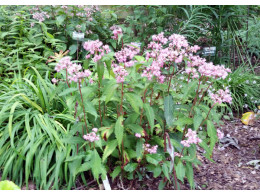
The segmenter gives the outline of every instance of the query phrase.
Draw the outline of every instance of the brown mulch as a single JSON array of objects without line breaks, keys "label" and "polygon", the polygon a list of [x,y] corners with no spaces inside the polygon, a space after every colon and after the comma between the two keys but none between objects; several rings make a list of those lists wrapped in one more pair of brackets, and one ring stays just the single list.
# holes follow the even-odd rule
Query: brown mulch
[{"label": "brown mulch", "polygon": [[252,160],[260,160],[260,121],[257,121],[253,126],[249,126],[243,125],[239,119],[235,119],[232,121],[224,121],[224,124],[221,129],[225,134],[237,139],[240,149],[235,148],[237,147],[230,146],[222,150],[219,144],[215,149],[213,153],[213,160],[217,163],[213,163],[203,157],[202,160],[202,165],[195,169],[195,180],[198,187],[202,189],[229,190],[260,190],[260,170],[253,168],[255,167],[245,164]]}]

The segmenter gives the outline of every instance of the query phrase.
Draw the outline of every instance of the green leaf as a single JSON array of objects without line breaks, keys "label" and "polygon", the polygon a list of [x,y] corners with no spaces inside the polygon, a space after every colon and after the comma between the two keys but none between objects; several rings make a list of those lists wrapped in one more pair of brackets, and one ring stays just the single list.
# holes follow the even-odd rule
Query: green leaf
[{"label": "green leaf", "polygon": [[63,96],[78,90],[78,88],[68,88],[64,90],[62,90],[64,91],[57,95],[59,96]]},{"label": "green leaf", "polygon": [[137,168],[138,164],[136,163],[128,163],[124,168],[125,171],[128,172],[132,172]]},{"label": "green leaf", "polygon": [[182,116],[184,117],[180,117],[176,122],[175,120],[174,125],[181,126],[181,127],[187,124],[187,125],[191,125],[193,123],[193,119],[188,117]]},{"label": "green leaf", "polygon": [[0,190],[20,190],[20,189],[16,184],[11,181],[6,181],[8,180],[4,181],[1,181],[0,184]]},{"label": "green leaf", "polygon": [[146,160],[150,163],[156,165],[158,165],[159,162],[162,161],[162,156],[159,154],[147,154],[146,156]]},{"label": "green leaf", "polygon": [[112,180],[114,180],[119,174],[120,172],[121,174],[121,167],[119,166],[117,166],[114,170],[111,175],[112,176]]},{"label": "green leaf", "polygon": [[12,137],[12,130],[13,116],[15,109],[20,103],[18,102],[16,102],[12,105],[9,116],[9,121],[8,126],[9,136]]},{"label": "green leaf", "polygon": [[137,159],[141,159],[142,155],[144,149],[143,148],[144,141],[142,139],[138,139],[136,145],[136,155]]},{"label": "green leaf", "polygon": [[211,122],[213,121],[207,120],[207,133],[210,138],[210,148],[211,152],[213,151],[215,144],[216,143],[218,138],[217,137],[217,133],[213,123]]},{"label": "green leaf", "polygon": [[126,126],[126,127],[131,129],[134,133],[137,133],[142,134],[143,133],[143,129],[140,125],[134,124],[129,124],[127,125]]},{"label": "green leaf", "polygon": [[84,103],[87,114],[88,113],[92,115],[96,118],[98,117],[97,111],[96,110],[93,104],[91,104],[93,103],[89,101],[85,101]]},{"label": "green leaf", "polygon": [[168,165],[164,163],[162,167],[162,170],[165,176],[165,178],[166,176],[169,181],[170,181],[169,170],[168,166],[166,166]]},{"label": "green leaf", "polygon": [[198,130],[198,129],[200,125],[203,120],[202,114],[200,110],[201,109],[195,108],[194,109],[196,114],[195,115],[193,119],[194,130]]},{"label": "green leaf", "polygon": [[143,103],[140,97],[140,96],[137,95],[132,93],[128,93],[124,94],[127,100],[130,104],[136,113],[140,113],[139,110],[140,109],[143,107]]},{"label": "green leaf", "polygon": [[193,170],[192,163],[186,162],[186,175],[189,183],[192,189],[193,188],[195,187],[194,180],[194,175]]},{"label": "green leaf", "polygon": [[112,62],[111,60],[105,60],[105,62],[109,75],[110,75],[111,66]]},{"label": "green leaf", "polygon": [[184,91],[183,98],[182,98],[185,102],[187,97],[188,99],[188,97],[190,94],[190,93],[194,92],[195,88],[197,84],[197,81],[193,81],[189,83],[187,87],[183,89]]},{"label": "green leaf", "polygon": [[56,18],[56,22],[57,26],[63,25],[62,24],[64,21],[66,17],[66,15],[60,15]]},{"label": "green leaf", "polygon": [[182,163],[181,161],[177,164],[176,168],[176,172],[177,178],[183,182],[183,179],[185,175],[185,168]]},{"label": "green leaf", "polygon": [[94,149],[92,156],[93,154],[91,162],[92,166],[91,168],[93,175],[96,180],[98,180],[99,176],[99,175],[101,172],[102,165],[101,163],[101,159],[97,151],[95,150]]},{"label": "green leaf", "polygon": [[76,44],[74,44],[70,46],[69,49],[70,50],[69,54],[72,55],[77,51],[78,47],[78,45]]},{"label": "green leaf", "polygon": [[140,62],[145,61],[145,58],[142,56],[134,56],[137,61]]},{"label": "green leaf", "polygon": [[116,89],[120,86],[116,83],[115,84],[113,79],[110,84],[106,85],[104,90],[105,100],[106,104],[109,102],[115,93]]},{"label": "green leaf", "polygon": [[164,182],[164,179],[162,179],[159,184],[158,188],[159,190],[163,190],[167,182]]},{"label": "green leaf", "polygon": [[153,175],[155,179],[156,177],[157,179],[158,175],[159,177],[162,171],[161,167],[160,166],[156,166],[154,170],[153,171]]},{"label": "green leaf", "polygon": [[104,152],[102,160],[104,162],[109,155],[116,149],[117,144],[117,140],[112,140],[108,142],[104,151]]},{"label": "green leaf", "polygon": [[144,107],[145,113],[149,123],[151,131],[151,135],[153,134],[154,122],[155,118],[153,109],[150,105],[146,103],[145,105],[144,103]]},{"label": "green leaf", "polygon": [[173,112],[174,110],[173,97],[170,95],[164,98],[164,114],[166,121],[167,125],[170,127],[172,127],[173,123]]},{"label": "green leaf", "polygon": [[123,123],[123,116],[120,116],[117,120],[115,127],[115,135],[118,142],[118,146],[121,148],[121,144],[123,139],[124,128]]},{"label": "green leaf", "polygon": [[100,83],[102,81],[104,73],[104,62],[100,60],[97,62],[97,70],[99,81]]}]

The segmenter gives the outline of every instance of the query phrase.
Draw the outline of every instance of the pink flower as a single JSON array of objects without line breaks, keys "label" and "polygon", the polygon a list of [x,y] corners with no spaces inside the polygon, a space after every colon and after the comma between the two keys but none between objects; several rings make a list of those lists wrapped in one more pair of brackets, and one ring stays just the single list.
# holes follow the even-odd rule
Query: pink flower
[{"label": "pink flower", "polygon": [[151,147],[150,144],[144,144],[143,146],[144,150],[151,154],[153,154],[157,153],[157,151],[158,145],[156,145]]},{"label": "pink flower", "polygon": [[92,131],[96,133],[98,130],[97,128],[93,128]]},{"label": "pink flower", "polygon": [[124,67],[114,64],[113,67],[114,65],[113,72],[114,72],[116,77],[117,83],[123,83],[124,81],[124,77],[128,75],[128,73],[124,68]]},{"label": "pink flower", "polygon": [[232,98],[229,90],[227,88],[225,91],[221,89],[217,91],[216,94],[210,93],[209,94],[215,105],[217,103],[221,104],[223,102],[232,103]]},{"label": "pink flower", "polygon": [[114,25],[114,26],[111,27],[110,30],[113,30],[113,36],[111,38],[115,40],[118,40],[119,36],[120,35],[124,34],[122,33],[122,29],[119,27]]},{"label": "pink flower", "polygon": [[190,144],[197,144],[202,142],[202,140],[197,137],[197,135],[196,131],[191,131],[193,130],[189,128],[187,134],[184,136],[188,138],[187,140],[182,140],[181,143],[184,147],[190,147]]},{"label": "pink flower", "polygon": [[85,139],[87,141],[91,142],[98,141],[100,139],[98,135],[96,135],[96,132],[99,130],[97,128],[93,128],[92,130],[93,132],[86,134],[88,135],[83,135],[83,139]]},{"label": "pink flower", "polygon": [[56,78],[53,78],[52,81],[55,85],[58,81]]},{"label": "pink flower", "polygon": [[218,139],[222,139],[224,137],[224,133],[222,132],[218,129],[217,128],[217,133]]},{"label": "pink flower", "polygon": [[136,132],[135,137],[140,138],[141,138],[141,134],[137,133]]}]

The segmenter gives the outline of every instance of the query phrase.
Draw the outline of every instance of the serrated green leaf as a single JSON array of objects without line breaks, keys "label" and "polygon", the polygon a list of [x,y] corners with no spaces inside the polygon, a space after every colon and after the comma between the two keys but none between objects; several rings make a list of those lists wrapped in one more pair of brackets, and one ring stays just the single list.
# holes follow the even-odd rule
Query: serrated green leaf
[{"label": "serrated green leaf", "polygon": [[170,181],[169,170],[168,166],[164,163],[162,167],[162,170],[166,178]]},{"label": "serrated green leaf", "polygon": [[216,143],[218,138],[217,137],[217,133],[213,123],[211,122],[213,121],[207,120],[207,133],[210,138],[210,148],[211,152],[213,151],[215,144]]},{"label": "serrated green leaf", "polygon": [[124,168],[125,171],[128,172],[132,172],[137,168],[138,164],[136,163],[128,163]]},{"label": "serrated green leaf", "polygon": [[72,55],[75,53],[76,53],[77,49],[78,49],[78,45],[76,44],[74,44],[70,46],[69,49],[70,50],[69,54]]},{"label": "serrated green leaf", "polygon": [[62,90],[64,91],[57,95],[59,96],[63,96],[78,90],[78,88],[68,88],[64,90]]},{"label": "serrated green leaf", "polygon": [[173,112],[174,110],[173,97],[170,95],[164,98],[164,114],[166,122],[169,127],[172,127],[173,123]]},{"label": "serrated green leaf", "polygon": [[108,142],[104,151],[103,157],[102,158],[103,163],[109,155],[116,149],[117,144],[117,140],[112,140]]},{"label": "serrated green leaf", "polygon": [[114,170],[111,175],[112,176],[112,180],[113,180],[118,176],[121,171],[121,167],[119,166],[117,166]]},{"label": "serrated green leaf", "polygon": [[185,175],[185,168],[182,163],[181,161],[177,164],[176,168],[176,172],[177,178],[183,182],[183,179]]},{"label": "serrated green leaf", "polygon": [[145,105],[144,103],[144,106],[145,114],[148,120],[150,127],[151,131],[151,135],[153,134],[154,124],[154,122],[155,118],[153,109],[150,105],[146,103]]},{"label": "serrated green leaf", "polygon": [[159,154],[147,154],[146,156],[146,160],[150,163],[156,165],[158,165],[159,162],[162,161],[162,156]]},{"label": "serrated green leaf", "polygon": [[120,116],[117,120],[115,127],[115,135],[118,142],[118,145],[121,149],[121,145],[123,138],[124,131],[123,120],[123,116]]},{"label": "serrated green leaf", "polygon": [[97,70],[99,82],[101,82],[103,78],[104,72],[104,62],[100,60],[97,62]]},{"label": "serrated green leaf", "polygon": [[96,110],[93,104],[91,103],[93,102],[87,101],[84,102],[86,112],[92,115],[96,118],[98,117],[97,111]]},{"label": "serrated green leaf", "polygon": [[133,108],[136,113],[140,113],[139,110],[140,109],[143,107],[143,103],[140,97],[140,96],[137,95],[132,93],[126,93],[125,96],[127,100],[130,104],[132,108]]},{"label": "serrated green leaf", "polygon": [[156,166],[153,172],[154,179],[155,177],[156,179],[159,175],[160,177],[160,175],[162,171],[161,167],[160,166],[159,164],[158,166]]},{"label": "serrated green leaf", "polygon": [[192,189],[193,188],[195,187],[194,180],[194,175],[193,170],[192,163],[190,163],[186,162],[186,175],[189,183]]}]

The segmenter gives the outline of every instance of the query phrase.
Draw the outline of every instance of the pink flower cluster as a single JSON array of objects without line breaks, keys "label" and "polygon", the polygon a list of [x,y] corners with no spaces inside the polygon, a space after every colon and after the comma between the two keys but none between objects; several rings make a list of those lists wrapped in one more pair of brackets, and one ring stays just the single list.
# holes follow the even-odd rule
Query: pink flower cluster
[{"label": "pink flower cluster", "polygon": [[113,67],[114,65],[113,71],[115,74],[116,79],[117,83],[123,83],[125,79],[125,76],[129,75],[128,74],[128,73],[125,69],[125,68],[119,65],[114,64]]},{"label": "pink flower cluster", "polygon": [[33,14],[33,19],[35,19],[39,21],[40,22],[42,22],[46,19],[44,18],[49,18],[50,16],[46,13],[48,12],[36,12],[34,13]]},{"label": "pink flower cluster", "polygon": [[139,46],[135,43],[130,43],[132,44],[127,45],[122,49],[114,54],[116,55],[115,56],[118,62],[121,63],[125,63],[130,60],[131,61],[134,56],[138,54],[140,50]]},{"label": "pink flower cluster", "polygon": [[90,54],[86,55],[86,59],[90,58],[92,54],[93,56],[94,54],[93,61],[95,62],[99,61],[102,57],[106,52],[106,54],[110,52],[109,46],[107,45],[103,45],[103,43],[101,41],[97,40],[93,41],[88,41],[84,43],[83,47],[85,50],[90,52]]},{"label": "pink flower cluster", "polygon": [[222,139],[224,137],[224,133],[222,132],[218,129],[217,128],[217,133],[218,139]]},{"label": "pink flower cluster", "polygon": [[191,131],[193,130],[189,128],[187,134],[184,136],[188,138],[187,140],[182,140],[181,143],[184,147],[190,147],[190,144],[197,144],[202,142],[202,140],[197,137],[197,135],[196,131]]},{"label": "pink flower cluster", "polygon": [[157,151],[158,145],[152,146],[149,144],[143,144],[143,146],[144,150],[151,154],[153,154],[157,153]]},{"label": "pink flower cluster", "polygon": [[192,74],[193,75],[192,78],[198,78],[199,76],[199,75],[196,69],[194,68],[186,68],[185,72],[188,74]]},{"label": "pink flower cluster", "polygon": [[211,93],[209,94],[214,103],[218,103],[221,104],[223,102],[232,103],[232,99],[229,89],[226,89],[225,91],[221,89],[219,89],[216,93],[216,94]]},{"label": "pink flower cluster", "polygon": [[83,139],[85,139],[87,141],[91,142],[98,141],[100,139],[98,135],[96,134],[98,130],[97,128],[93,128],[91,133],[87,134],[88,135],[83,135]]},{"label": "pink flower cluster", "polygon": [[72,81],[77,82],[81,79],[88,77],[91,75],[91,71],[89,70],[80,71],[82,70],[82,69],[81,65],[78,65],[74,63],[72,63],[70,57],[64,57],[58,62],[55,68],[56,71],[59,72],[62,70],[66,69],[69,75],[68,76],[69,82],[71,83]]},{"label": "pink flower cluster", "polygon": [[220,78],[224,79],[228,76],[228,72],[232,72],[231,71],[229,68],[225,68],[224,65],[213,65],[213,63],[211,62],[209,63],[204,63],[203,65],[199,66],[198,71],[199,71],[201,75],[208,77],[218,78],[222,77]]},{"label": "pink flower cluster", "polygon": [[166,78],[162,75],[161,70],[165,65],[169,66],[169,64],[173,64],[173,62],[178,63],[182,63],[184,58],[185,57],[192,56],[192,52],[196,52],[200,48],[196,45],[192,47],[189,47],[188,42],[185,38],[184,36],[176,34],[172,34],[168,39],[164,37],[164,33],[163,32],[157,35],[153,35],[152,38],[153,41],[149,43],[147,48],[151,50],[146,51],[146,58],[147,62],[151,57],[153,60],[152,64],[144,69],[143,72],[142,77],[147,77],[149,81],[150,80],[154,77],[161,83],[163,83]]},{"label": "pink flower cluster", "polygon": [[169,47],[176,48],[178,50],[182,49],[182,47],[184,48],[188,48],[189,45],[187,40],[186,39],[183,35],[176,34],[172,34],[169,38],[169,42],[170,40],[171,42],[169,45]]},{"label": "pink flower cluster", "polygon": [[118,40],[119,36],[118,38],[118,35],[122,35],[123,33],[121,28],[117,26],[113,25],[115,26],[113,26],[109,29],[113,31],[113,36],[111,38],[115,40]]}]

